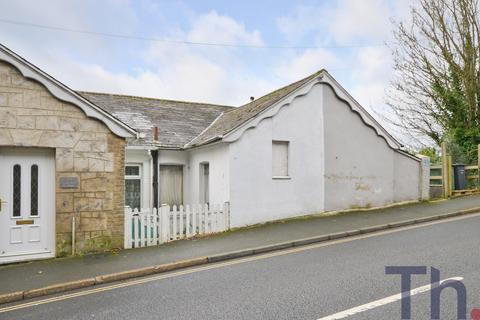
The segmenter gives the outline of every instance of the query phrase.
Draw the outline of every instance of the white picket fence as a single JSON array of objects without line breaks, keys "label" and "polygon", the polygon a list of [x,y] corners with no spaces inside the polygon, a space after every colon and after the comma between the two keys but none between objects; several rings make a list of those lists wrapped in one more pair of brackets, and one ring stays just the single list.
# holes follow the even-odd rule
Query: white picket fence
[{"label": "white picket fence", "polygon": [[172,206],[164,205],[159,208],[147,209],[132,209],[129,207],[125,207],[125,233],[124,248],[134,248],[158,245],[176,240],[189,238],[198,235],[202,235],[222,232],[228,230],[230,225],[230,216],[229,203],[226,202],[222,205],[200,205]]}]

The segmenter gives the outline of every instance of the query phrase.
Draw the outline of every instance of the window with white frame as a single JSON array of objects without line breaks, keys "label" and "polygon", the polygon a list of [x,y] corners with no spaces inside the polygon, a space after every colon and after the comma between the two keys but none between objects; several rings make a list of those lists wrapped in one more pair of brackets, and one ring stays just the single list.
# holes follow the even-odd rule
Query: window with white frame
[{"label": "window with white frame", "polygon": [[125,167],[125,206],[128,206],[133,209],[137,208],[141,210],[141,187],[142,183],[141,170],[141,165],[137,164],[127,164]]},{"label": "window with white frame", "polygon": [[289,177],[288,163],[289,159],[288,155],[289,155],[289,141],[272,141],[272,172],[273,178],[284,178]]},{"label": "window with white frame", "polygon": [[200,203],[204,204],[208,204],[210,203],[209,190],[209,179],[210,181],[209,175],[210,167],[208,162],[204,162],[200,164],[200,178],[199,176],[200,183],[200,188],[199,193],[200,197]]}]

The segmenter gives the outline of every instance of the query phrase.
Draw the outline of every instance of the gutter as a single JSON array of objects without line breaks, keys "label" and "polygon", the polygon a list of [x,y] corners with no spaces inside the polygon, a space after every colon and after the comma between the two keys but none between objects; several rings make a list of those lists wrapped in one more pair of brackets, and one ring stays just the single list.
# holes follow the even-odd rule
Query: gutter
[{"label": "gutter", "polygon": [[219,136],[215,136],[205,141],[200,144],[187,145],[181,150],[193,149],[191,148],[201,147],[212,143],[213,142],[224,139],[223,138],[223,135],[217,135]]}]

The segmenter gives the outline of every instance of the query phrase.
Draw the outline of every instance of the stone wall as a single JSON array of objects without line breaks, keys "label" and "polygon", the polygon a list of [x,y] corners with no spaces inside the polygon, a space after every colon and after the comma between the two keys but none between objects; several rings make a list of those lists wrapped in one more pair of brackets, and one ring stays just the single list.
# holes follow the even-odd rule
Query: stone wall
[{"label": "stone wall", "polygon": [[[68,255],[71,251],[71,237],[72,217],[76,216],[76,252],[102,251],[123,246],[124,161],[125,151],[125,140],[115,135],[101,122],[87,117],[81,109],[69,103],[62,102],[49,93],[47,89],[39,83],[25,78],[12,66],[0,60],[0,146],[40,147],[55,148],[56,155],[56,256]],[[59,180],[63,177],[77,177],[79,182],[78,187],[71,189],[60,188]]]}]

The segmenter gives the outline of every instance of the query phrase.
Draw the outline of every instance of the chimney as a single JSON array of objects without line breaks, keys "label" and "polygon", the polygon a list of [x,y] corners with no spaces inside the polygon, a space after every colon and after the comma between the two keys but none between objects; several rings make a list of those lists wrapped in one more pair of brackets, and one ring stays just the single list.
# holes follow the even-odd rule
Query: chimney
[{"label": "chimney", "polygon": [[159,128],[156,126],[152,128],[152,135],[153,141],[158,141]]},{"label": "chimney", "polygon": [[254,101],[255,98],[252,96],[250,98],[251,103],[253,101]]}]

